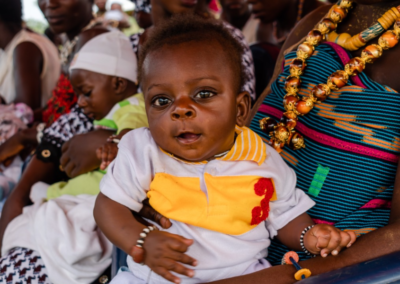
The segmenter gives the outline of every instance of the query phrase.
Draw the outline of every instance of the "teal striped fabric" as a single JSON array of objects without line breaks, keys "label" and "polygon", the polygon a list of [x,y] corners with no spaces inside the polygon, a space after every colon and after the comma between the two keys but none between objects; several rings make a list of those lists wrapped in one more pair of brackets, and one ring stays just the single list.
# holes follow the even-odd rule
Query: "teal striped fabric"
[{"label": "teal striped fabric", "polygon": [[[327,223],[346,230],[354,230],[358,235],[366,233],[386,225],[389,218],[394,181],[400,149],[399,94],[387,87],[378,84],[369,79],[364,73],[354,78],[339,92],[335,92],[323,103],[318,105],[307,115],[300,118],[296,130],[305,137],[306,148],[296,151],[285,147],[282,156],[295,171],[298,179],[297,186],[308,194],[318,204],[308,212],[316,223]],[[305,95],[316,84],[325,83],[329,75],[338,70],[342,70],[350,58],[349,54],[336,44],[328,43],[318,46],[313,56],[308,60],[305,73],[302,77],[301,95]],[[285,94],[284,87],[285,79],[289,74],[289,64],[296,56],[294,51],[286,56],[284,71],[272,86],[272,93],[266,97],[251,124],[251,128],[267,141],[269,137],[259,129],[259,120],[265,117],[280,119],[283,109],[282,101]],[[289,249],[274,240],[269,250],[269,260],[274,264],[279,264],[282,257]],[[373,64],[366,67],[373,68]],[[301,258],[306,256],[300,253]]]}]

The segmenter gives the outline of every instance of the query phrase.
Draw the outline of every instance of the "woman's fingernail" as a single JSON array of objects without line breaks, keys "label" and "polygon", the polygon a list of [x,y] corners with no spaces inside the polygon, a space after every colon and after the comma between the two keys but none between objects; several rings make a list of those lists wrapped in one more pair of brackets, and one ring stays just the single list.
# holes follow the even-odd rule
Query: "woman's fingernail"
[{"label": "woman's fingernail", "polygon": [[189,277],[193,277],[194,275],[194,271],[189,271],[188,274]]},{"label": "woman's fingernail", "polygon": [[350,242],[347,246],[347,248],[351,247],[352,244]]},{"label": "woman's fingernail", "polygon": [[337,255],[338,253],[337,249],[336,251],[335,249],[333,252],[332,250],[332,255]]},{"label": "woman's fingernail", "polygon": [[325,253],[321,255],[323,256],[321,257],[326,257],[328,255]]},{"label": "woman's fingernail", "polygon": [[197,266],[198,262],[196,261],[195,260],[192,264],[193,266]]},{"label": "woman's fingernail", "polygon": [[180,284],[180,279],[176,279],[174,282],[174,283],[179,284]]}]

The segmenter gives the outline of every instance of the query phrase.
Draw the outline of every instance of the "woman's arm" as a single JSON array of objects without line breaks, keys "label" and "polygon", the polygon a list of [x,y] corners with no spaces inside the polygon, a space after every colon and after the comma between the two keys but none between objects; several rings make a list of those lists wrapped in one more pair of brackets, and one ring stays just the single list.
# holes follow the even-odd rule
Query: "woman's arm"
[{"label": "woman's arm", "polygon": [[65,172],[69,177],[73,178],[84,173],[94,170],[100,167],[101,163],[101,159],[97,158],[96,150],[104,144],[107,140],[107,138],[114,134],[114,131],[101,129],[78,135],[76,135],[73,137],[63,145],[62,150],[62,155],[60,161],[60,163]]},{"label": "woman's arm", "polygon": [[[325,258],[318,257],[300,262],[300,265],[311,270],[313,275],[320,274],[383,256],[393,252],[400,251],[400,219],[400,163],[399,161],[396,177],[392,202],[391,216],[388,225],[384,227],[371,232],[358,238],[356,242],[349,248],[343,251],[338,256],[329,256]],[[239,277],[213,282],[211,283],[220,284],[251,284],[255,283],[266,284],[272,283],[276,284],[285,283],[294,283],[293,273],[295,272],[292,266],[276,266],[255,273]]]},{"label": "woman's arm", "polygon": [[42,94],[41,85],[41,74],[43,67],[43,56],[39,48],[33,42],[23,42],[16,47],[13,55],[14,65],[14,73],[16,93],[15,103],[24,103],[34,110],[41,107],[41,98]]}]

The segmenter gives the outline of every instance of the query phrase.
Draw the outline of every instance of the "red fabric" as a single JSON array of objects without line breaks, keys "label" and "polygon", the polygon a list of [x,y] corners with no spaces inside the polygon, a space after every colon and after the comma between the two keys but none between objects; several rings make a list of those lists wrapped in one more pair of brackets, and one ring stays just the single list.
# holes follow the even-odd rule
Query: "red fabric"
[{"label": "red fabric", "polygon": [[217,0],[212,0],[209,5],[209,7],[212,11],[219,12],[220,10]]},{"label": "red fabric", "polygon": [[261,206],[257,206],[252,209],[252,218],[251,225],[257,225],[268,218],[269,212],[269,203],[273,195],[274,191],[274,187],[272,182],[271,179],[263,178],[261,178],[254,186],[255,193],[259,196],[264,196],[260,203]]},{"label": "red fabric", "polygon": [[55,121],[62,115],[70,112],[71,108],[77,101],[77,97],[67,76],[61,74],[57,83],[57,87],[53,90],[52,97],[48,101],[43,111],[42,116],[42,121],[46,123],[49,126]]}]

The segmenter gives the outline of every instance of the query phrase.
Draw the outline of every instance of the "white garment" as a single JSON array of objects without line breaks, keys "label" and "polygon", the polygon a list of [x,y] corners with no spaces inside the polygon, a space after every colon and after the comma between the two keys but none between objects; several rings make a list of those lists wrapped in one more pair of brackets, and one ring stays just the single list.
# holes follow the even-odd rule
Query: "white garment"
[{"label": "white garment", "polygon": [[137,84],[137,77],[138,70],[137,61],[137,57],[133,50],[129,40],[121,31],[112,31],[110,32],[104,33],[93,38],[84,45],[75,56],[70,65],[70,71],[77,69],[82,69],[107,75],[121,77],[129,80]]},{"label": "white garment", "polygon": [[255,17],[252,13],[250,17],[248,20],[242,30],[242,32],[249,46],[257,42],[257,32],[259,24],[259,20],[255,18]]},{"label": "white garment", "polygon": [[[163,152],[156,144],[147,128],[140,128],[127,133],[121,140],[117,157],[110,165],[107,172],[100,185],[101,192],[113,200],[137,212],[142,208],[142,201],[146,198],[147,190],[151,188],[151,183],[157,174],[168,174],[174,176],[190,178],[195,177],[200,179],[201,191],[209,198],[213,198],[215,191],[210,191],[203,176],[210,175],[217,177],[255,176],[272,179],[276,190],[277,200],[270,203],[269,218],[241,235],[230,235],[172,220],[172,227],[165,231],[194,240],[194,244],[190,246],[187,254],[197,259],[199,265],[195,267],[195,274],[194,278],[179,276],[185,284],[204,283],[232,277],[244,274],[251,267],[258,264],[260,259],[266,257],[271,238],[275,236],[279,230],[292,220],[309,209],[315,204],[303,191],[296,189],[296,177],[294,171],[290,169],[274,149],[266,145],[267,157],[264,162],[260,165],[252,161],[225,161],[216,159],[206,163],[191,164],[173,158]],[[150,283],[170,283],[161,277],[150,271],[149,267],[138,264],[128,257],[128,266],[136,277],[145,280],[150,278]],[[167,195],[164,202],[168,203],[176,197]],[[213,207],[208,209],[215,215],[219,208]],[[234,205],[241,206],[241,202],[247,203],[243,200],[235,201]],[[236,219],[229,223],[234,226]],[[249,188],[254,194],[254,188]]]},{"label": "white garment", "polygon": [[58,52],[53,43],[44,36],[22,29],[7,46],[4,51],[0,52],[0,94],[5,100],[7,104],[14,102],[16,95],[14,72],[14,66],[13,57],[15,48],[21,43],[26,42],[33,42],[40,50],[43,57],[43,67],[41,75],[41,104],[43,107],[51,96],[52,91],[55,87],[61,71],[60,61]]},{"label": "white garment", "polygon": [[[120,283],[125,284],[151,284],[146,281],[148,280],[141,279],[135,276],[132,272],[128,271],[120,271],[113,279],[110,284],[116,284]],[[254,265],[250,266],[242,275],[250,274],[270,267],[271,266],[267,260],[265,259],[260,259],[258,263],[254,263]],[[153,283],[157,283],[159,282],[155,282]]]},{"label": "white garment", "polygon": [[41,198],[36,199],[34,205],[25,207],[22,214],[14,219],[7,227],[3,240],[2,255],[6,255],[11,248],[22,247],[38,251],[43,260],[48,272],[50,280],[57,284],[87,284],[95,280],[111,263],[112,245],[98,229],[93,216],[93,209],[96,196],[88,195],[73,196],[65,195],[44,203]]}]

